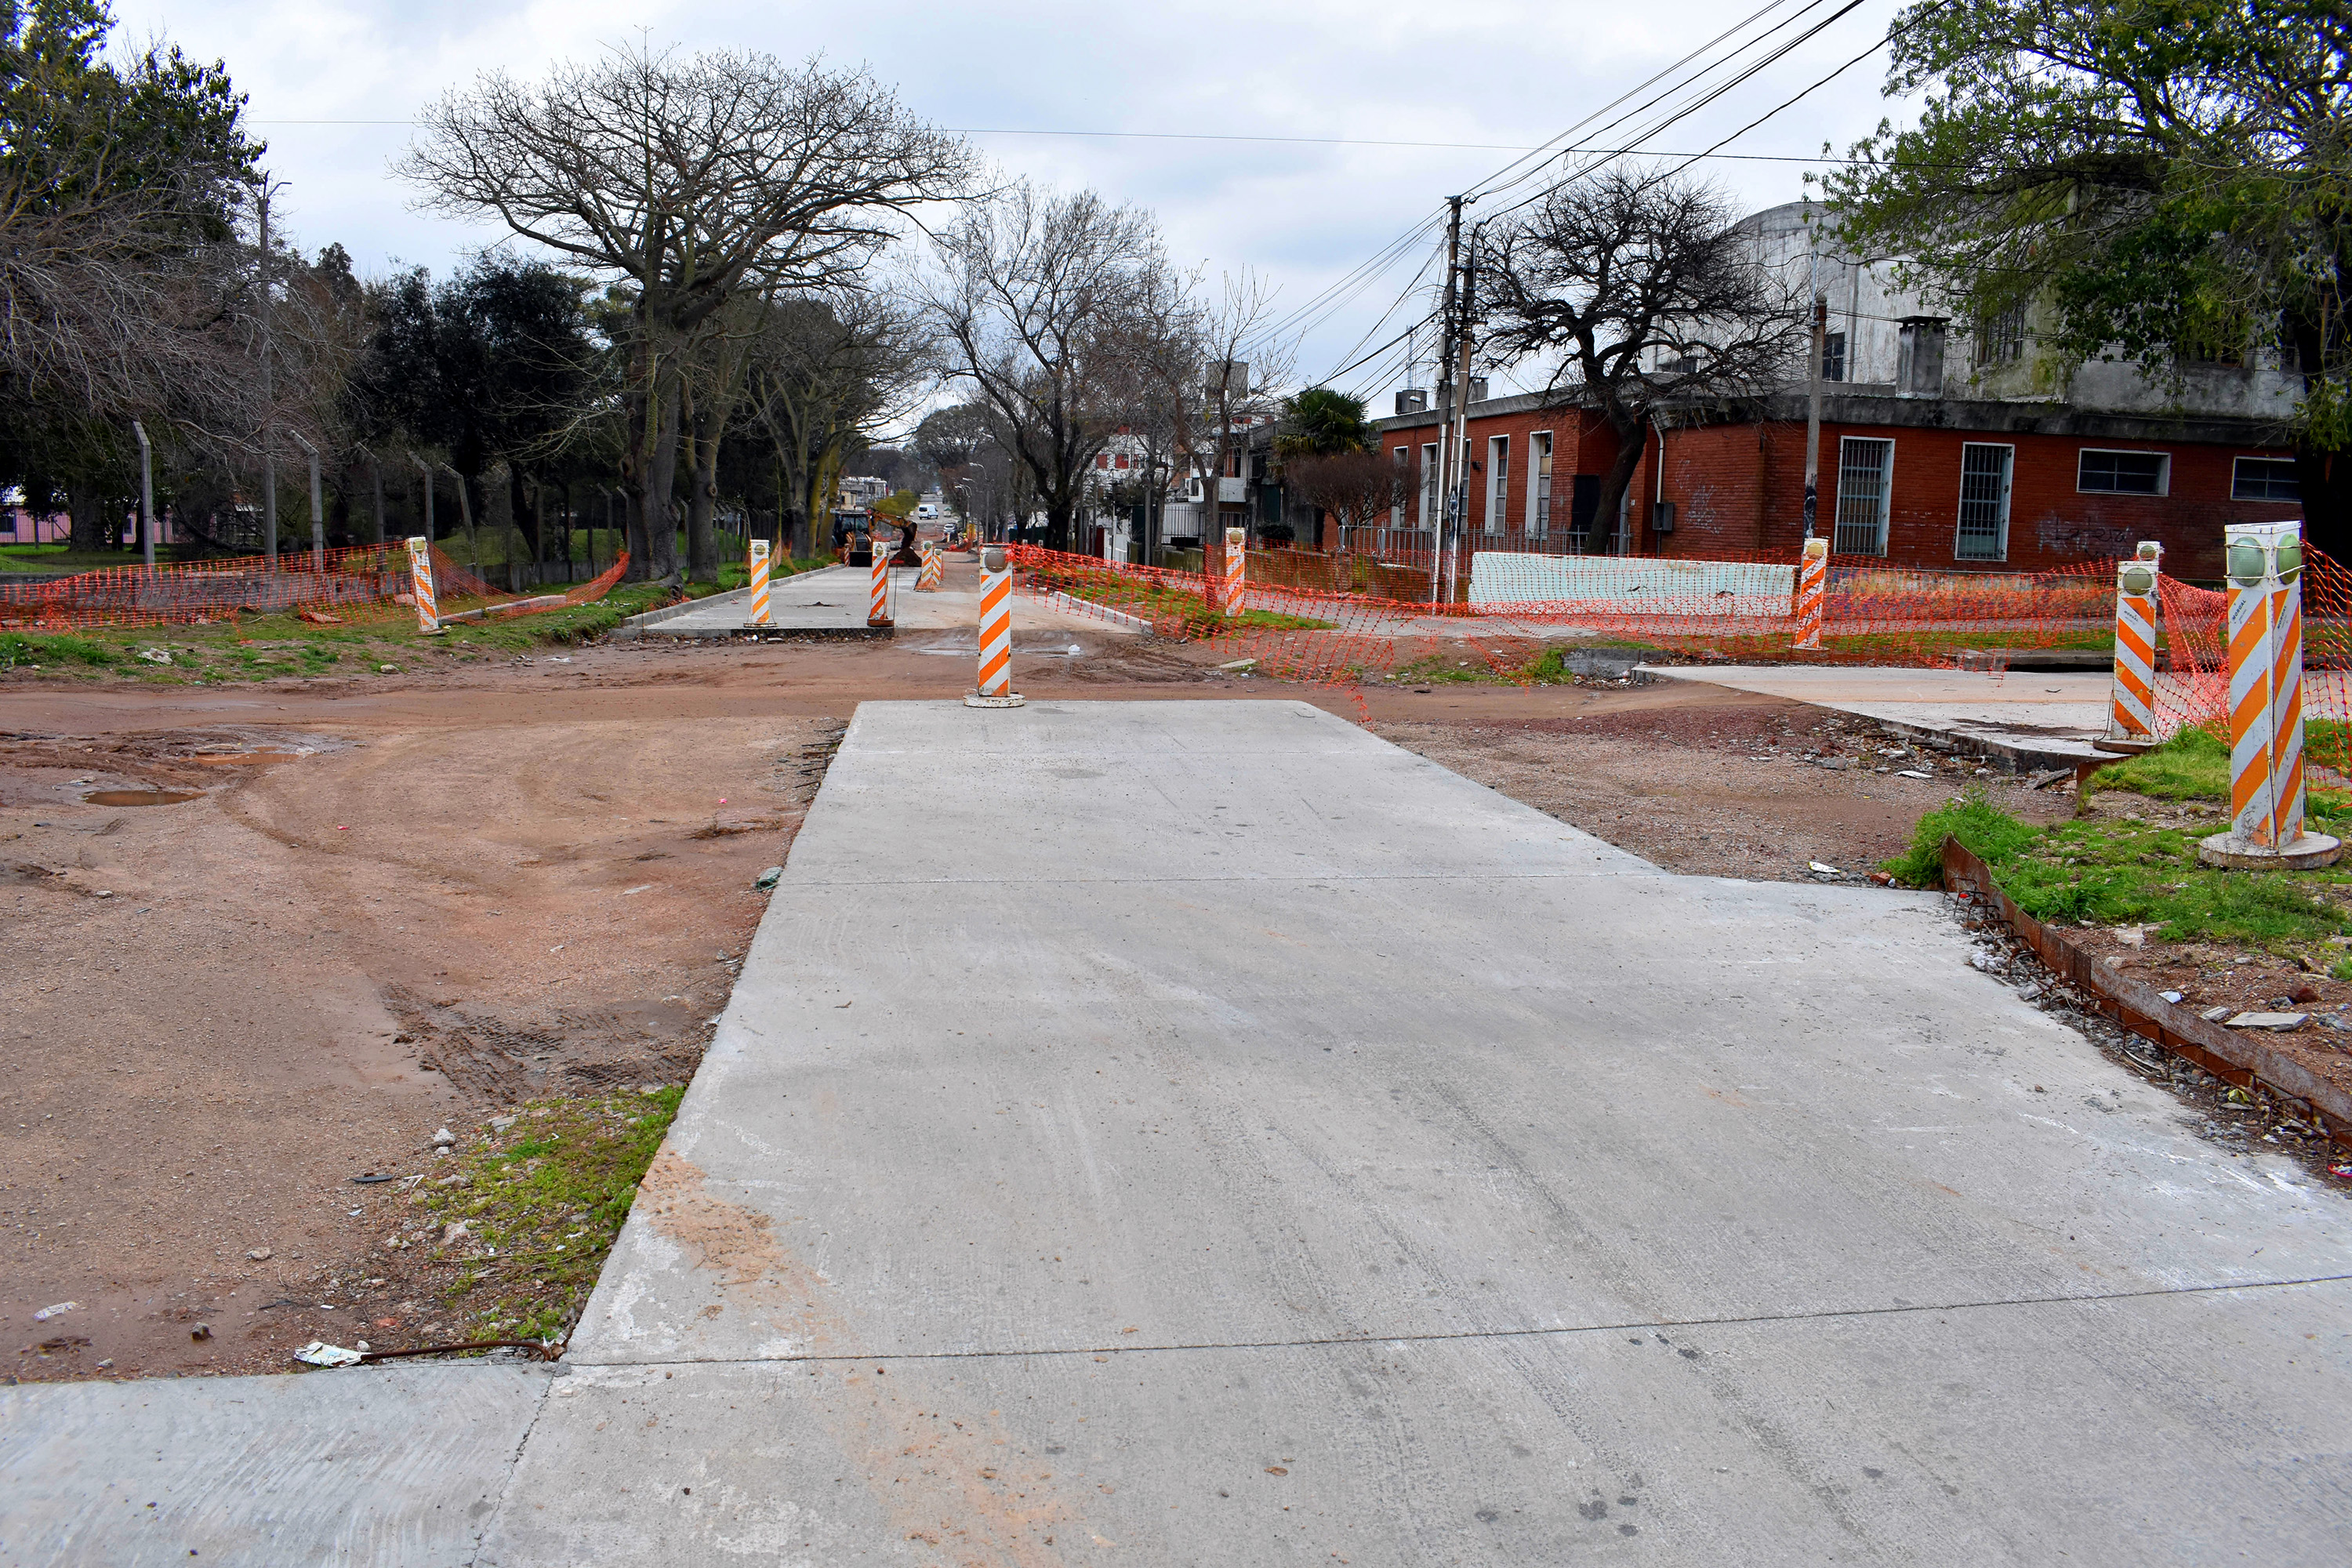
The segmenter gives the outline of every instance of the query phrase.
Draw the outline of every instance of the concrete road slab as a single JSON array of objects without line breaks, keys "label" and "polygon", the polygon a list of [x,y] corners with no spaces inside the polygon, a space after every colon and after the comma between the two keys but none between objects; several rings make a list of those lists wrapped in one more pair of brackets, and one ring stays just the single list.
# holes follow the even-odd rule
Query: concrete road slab
[{"label": "concrete road slab", "polygon": [[351,1369],[307,1375],[28,1385],[0,1389],[0,1563],[15,1568],[35,1565],[289,1564],[461,1565],[473,1561],[480,1533],[506,1484],[527,1428],[556,1377],[546,1369],[479,1364]]},{"label": "concrete road slab", "polygon": [[[2352,1464],[2328,1431],[2352,1369],[2352,1234],[2346,1204],[2284,1160],[2235,1160],[2186,1135],[2174,1105],[1964,962],[1967,943],[1928,899],[1874,890],[1675,879],[1297,703],[863,706],[798,841],[727,1016],[571,1348],[575,1377],[528,1443],[495,1560],[687,1562],[699,1540],[756,1541],[768,1562],[1554,1562],[1566,1555],[1709,1562],[2197,1561],[2245,1530],[2247,1484],[2286,1561],[2328,1561],[2346,1543]],[[612,1495],[638,1468],[726,1500],[706,1517]],[[1286,1488],[1273,1521],[1237,1508],[1231,1472]],[[627,1391],[644,1416],[616,1421],[597,1389]]]},{"label": "concrete road slab", "polygon": [[2111,678],[2105,673],[2014,671],[2000,676],[1959,670],[1831,667],[1646,666],[1654,677],[1708,683],[1829,708],[1890,723],[1916,734],[1950,736],[2057,764],[2098,754],[2089,742],[2107,726]]},{"label": "concrete road slab", "polygon": [[[1540,1332],[940,1358],[878,1357],[585,1369],[558,1386],[517,1479],[534,1506],[501,1512],[481,1560],[506,1568],[586,1563],[1355,1564],[1361,1568],[1432,1564],[2210,1563],[2253,1551],[2265,1562],[2336,1562],[2352,1526],[2339,1461],[2344,1353],[2306,1337],[2315,1316],[2339,1325],[2352,1289],[2326,1287]],[[2221,1362],[2181,1350],[2212,1342],[2231,1348]]]},{"label": "concrete road slab", "polygon": [[[848,633],[865,628],[870,605],[871,578],[867,569],[835,566],[776,580],[771,584],[771,622],[780,631]],[[916,592],[917,571],[898,567],[891,571],[890,609],[899,632],[971,632],[979,620],[977,589]],[[686,613],[645,627],[644,636],[697,637],[741,630],[748,613],[748,591],[740,590],[705,601]],[[1013,611],[1016,637],[1044,632],[1106,637],[1135,635],[1132,629],[1057,611],[1027,595],[1016,595]]]}]

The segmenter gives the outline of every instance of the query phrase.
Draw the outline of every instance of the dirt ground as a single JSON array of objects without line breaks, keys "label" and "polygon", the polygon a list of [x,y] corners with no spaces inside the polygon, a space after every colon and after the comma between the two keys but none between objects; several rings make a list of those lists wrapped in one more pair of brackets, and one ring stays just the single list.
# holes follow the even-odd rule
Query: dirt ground
[{"label": "dirt ground", "polygon": [[[379,1348],[425,1342],[436,1314],[383,1259],[404,1185],[357,1180],[430,1172],[438,1128],[467,1129],[518,1100],[682,1082],[693,1071],[763,906],[756,874],[781,860],[857,700],[958,695],[970,685],[963,661],[918,653],[911,641],[884,645],[616,644],[430,675],[277,680],[221,690],[0,674],[0,899],[8,937],[0,984],[0,1375],[26,1379],[275,1370],[309,1339],[349,1342],[366,1322]],[[1817,860],[1854,877],[1902,847],[1919,811],[1947,800],[1974,764],[1892,745],[1875,728],[1771,700],[1693,685],[1319,689],[1217,672],[1204,649],[1084,637],[1078,658],[1021,659],[1018,685],[1034,699],[1303,698],[1676,870],[1803,879]],[[1995,780],[2011,810],[2053,816],[2069,804]]]}]

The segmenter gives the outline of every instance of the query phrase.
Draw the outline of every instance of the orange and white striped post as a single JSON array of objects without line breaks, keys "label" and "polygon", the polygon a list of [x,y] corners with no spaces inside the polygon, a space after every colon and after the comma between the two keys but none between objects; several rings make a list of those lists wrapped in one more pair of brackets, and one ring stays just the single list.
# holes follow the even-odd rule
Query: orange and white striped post
[{"label": "orange and white striped post", "polygon": [[1795,647],[1801,649],[1821,648],[1825,610],[1828,540],[1816,536],[1804,542],[1799,568],[1795,605]]},{"label": "orange and white striped post", "polygon": [[976,689],[963,699],[967,707],[1008,708],[1024,706],[1024,699],[1011,690],[1010,671],[1012,629],[1012,574],[1004,547],[992,544],[982,552],[982,583],[978,632],[979,666]]},{"label": "orange and white striped post", "polygon": [[870,547],[871,566],[869,611],[866,626],[873,628],[886,628],[895,625],[888,613],[888,553],[877,540]]},{"label": "orange and white striped post", "polygon": [[2229,587],[2228,634],[2231,828],[2200,844],[2200,858],[2211,865],[2299,869],[2331,864],[2342,854],[2338,839],[2305,831],[2304,816],[2300,523],[2234,524],[2226,527],[2225,570]]},{"label": "orange and white striped post", "polygon": [[770,596],[770,543],[766,540],[755,539],[749,542],[750,601],[748,625],[764,626],[772,624]]},{"label": "orange and white striped post", "polygon": [[2113,675],[2109,721],[2105,741],[2155,741],[2156,733],[2154,664],[2161,543],[2142,541],[2133,558],[2118,563]]},{"label": "orange and white striped post", "polygon": [[918,591],[931,592],[940,591],[943,576],[942,552],[935,546],[925,546],[922,555],[922,564],[915,586]]},{"label": "orange and white striped post", "polygon": [[430,540],[425,536],[412,536],[407,541],[412,579],[412,592],[417,615],[420,633],[436,634],[442,630],[437,615],[430,558]]},{"label": "orange and white striped post", "polygon": [[1221,582],[1216,610],[1222,616],[1230,616],[1241,614],[1245,608],[1246,561],[1246,534],[1244,529],[1229,528],[1224,531]]}]

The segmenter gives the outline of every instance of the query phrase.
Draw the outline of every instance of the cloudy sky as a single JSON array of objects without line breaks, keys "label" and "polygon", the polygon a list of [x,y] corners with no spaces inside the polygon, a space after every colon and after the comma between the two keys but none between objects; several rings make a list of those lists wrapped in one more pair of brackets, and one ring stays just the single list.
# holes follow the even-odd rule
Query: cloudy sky
[{"label": "cloudy sky", "polygon": [[[1101,191],[1155,211],[1176,257],[1217,275],[1249,268],[1274,283],[1294,331],[1298,380],[1321,379],[1402,329],[1421,309],[1398,302],[1433,247],[1416,240],[1381,270],[1357,272],[1441,207],[1728,29],[1741,28],[1703,58],[1739,51],[1701,81],[1715,86],[1823,22],[1825,29],[1643,142],[1643,150],[1688,154],[1713,146],[1872,47],[1896,9],[1895,0],[1260,0],[1260,4],[1121,5],[1059,0],[803,5],[789,0],[116,0],[123,39],[163,34],[229,66],[287,189],[279,206],[298,244],[343,243],[364,274],[420,262],[439,270],[499,234],[411,211],[412,193],[386,172],[418,106],[491,68],[526,77],[616,45],[729,46],[868,67],[921,116],[963,131],[1007,174]],[[1748,156],[1695,165],[1745,206],[1796,199],[1807,158],[1868,131],[1885,112],[1883,50],[1724,147]],[[1402,384],[1402,347],[1338,378],[1337,384],[1376,395]],[[1570,142],[1622,148],[1628,130],[1679,104],[1680,93],[1634,122]],[[1524,186],[1482,203],[1490,211],[1526,193]]]}]

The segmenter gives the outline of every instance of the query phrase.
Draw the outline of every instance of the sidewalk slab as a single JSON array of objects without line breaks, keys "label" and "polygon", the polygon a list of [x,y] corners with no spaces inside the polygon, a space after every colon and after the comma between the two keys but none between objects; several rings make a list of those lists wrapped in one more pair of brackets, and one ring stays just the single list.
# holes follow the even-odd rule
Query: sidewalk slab
[{"label": "sidewalk slab", "polygon": [[1644,666],[1654,677],[1706,683],[1797,701],[1866,717],[1918,738],[1949,738],[1975,751],[2024,768],[2061,767],[2103,755],[2090,742],[2106,730],[2111,684],[2110,672],[2009,671],[1998,676],[1978,671],[1841,667]]},{"label": "sidewalk slab", "polygon": [[0,1389],[0,1565],[103,1564],[130,1568],[153,1564],[467,1564],[507,1482],[528,1426],[557,1377],[547,1369],[478,1363],[350,1369],[301,1375],[36,1384]]}]

